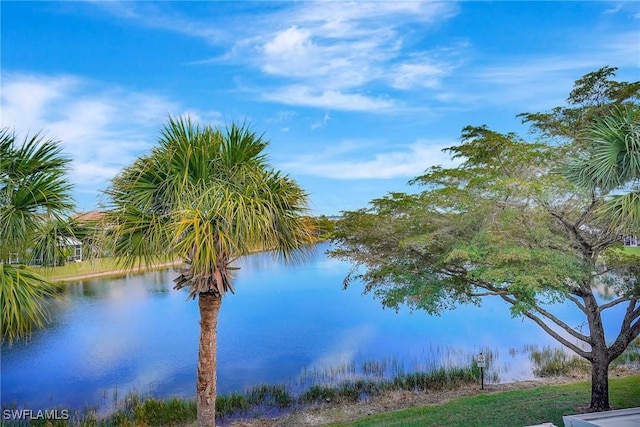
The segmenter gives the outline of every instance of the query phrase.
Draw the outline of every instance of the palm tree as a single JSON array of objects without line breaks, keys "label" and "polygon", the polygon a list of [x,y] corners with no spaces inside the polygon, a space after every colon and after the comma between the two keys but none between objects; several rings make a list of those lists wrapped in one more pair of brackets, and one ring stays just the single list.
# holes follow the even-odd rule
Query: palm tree
[{"label": "palm tree", "polygon": [[625,232],[637,233],[640,226],[640,116],[637,108],[627,107],[615,108],[605,117],[597,121],[589,131],[590,150],[584,157],[572,163],[567,170],[567,175],[571,181],[591,191],[595,198],[602,197],[607,198],[599,210],[600,216],[612,228]]},{"label": "palm tree", "polygon": [[6,339],[10,342],[15,339],[28,336],[34,326],[43,326],[46,314],[43,303],[47,297],[54,295],[56,287],[23,264],[35,244],[46,218],[60,218],[73,206],[70,194],[71,185],[64,179],[70,160],[62,156],[59,142],[37,135],[25,137],[22,143],[18,143],[15,133],[5,128],[0,130],[0,305],[2,309],[2,342]]},{"label": "palm tree", "polygon": [[70,251],[69,246],[77,243],[75,231],[73,229],[74,223],[71,218],[64,218],[49,217],[44,219],[37,235],[34,237],[31,249],[31,256],[34,262],[37,262],[46,267],[51,267],[59,266],[64,264],[69,255],[74,255],[73,250]]},{"label": "palm tree", "polygon": [[234,292],[231,274],[233,260],[258,249],[267,249],[292,260],[299,259],[312,240],[311,233],[302,216],[307,209],[307,195],[291,178],[273,170],[268,164],[263,152],[268,143],[245,126],[232,125],[223,131],[210,126],[200,127],[187,119],[170,119],[162,131],[158,146],[126,168],[115,178],[107,192],[111,205],[106,219],[112,227],[116,255],[122,256],[129,267],[137,263],[182,257],[187,268],[174,280],[176,289],[189,288],[189,298],[198,298],[201,327],[196,391],[198,426],[215,426],[217,320],[223,296],[229,291]]}]

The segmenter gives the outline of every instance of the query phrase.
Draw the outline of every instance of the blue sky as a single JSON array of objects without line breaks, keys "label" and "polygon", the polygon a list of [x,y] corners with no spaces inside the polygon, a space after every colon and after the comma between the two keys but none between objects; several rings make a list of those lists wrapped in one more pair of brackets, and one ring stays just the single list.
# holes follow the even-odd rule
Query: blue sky
[{"label": "blue sky", "polygon": [[268,151],[271,164],[294,177],[309,194],[313,213],[329,215],[366,206],[367,202],[388,192],[407,190],[406,182],[433,164],[452,165],[442,148],[457,144],[463,126],[484,124],[501,132],[514,131],[531,138],[515,114],[542,111],[563,104],[576,78],[607,65],[618,67],[618,80],[640,81],[640,3],[632,2],[348,2],[344,1],[302,2],[159,2],[145,1],[23,2],[1,1],[1,124],[23,135],[41,130],[62,142],[66,154],[73,159],[72,179],[78,210],[94,209],[110,178],[155,144],[161,127],[168,115],[190,115],[196,122],[225,126],[233,121],[246,122],[271,141]]}]

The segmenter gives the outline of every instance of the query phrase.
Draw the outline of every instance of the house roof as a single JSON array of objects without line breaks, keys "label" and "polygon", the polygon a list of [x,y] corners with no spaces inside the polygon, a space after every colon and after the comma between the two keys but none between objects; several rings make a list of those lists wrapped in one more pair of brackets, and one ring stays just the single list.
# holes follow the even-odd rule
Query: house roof
[{"label": "house roof", "polygon": [[80,212],[73,215],[72,218],[73,219],[77,221],[83,222],[84,221],[98,221],[104,218],[105,214],[104,212],[96,211],[89,211],[87,212]]}]

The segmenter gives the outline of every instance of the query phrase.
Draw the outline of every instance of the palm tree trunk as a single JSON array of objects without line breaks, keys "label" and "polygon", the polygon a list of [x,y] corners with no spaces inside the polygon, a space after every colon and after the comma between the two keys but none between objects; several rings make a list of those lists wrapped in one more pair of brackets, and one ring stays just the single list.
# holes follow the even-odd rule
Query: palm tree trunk
[{"label": "palm tree trunk", "polygon": [[221,304],[221,297],[210,293],[200,293],[198,302],[201,320],[200,321],[201,328],[200,335],[199,353],[197,373],[196,397],[197,411],[197,427],[215,427],[215,404],[217,391],[216,386],[217,378],[216,373],[217,363],[216,359],[217,339],[217,326],[218,316]]}]

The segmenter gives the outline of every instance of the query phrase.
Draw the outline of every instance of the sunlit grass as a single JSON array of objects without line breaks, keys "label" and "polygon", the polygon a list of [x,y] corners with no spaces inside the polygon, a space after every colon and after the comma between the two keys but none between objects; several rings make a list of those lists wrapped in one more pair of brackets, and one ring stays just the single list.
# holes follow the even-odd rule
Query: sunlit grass
[{"label": "sunlit grass", "polygon": [[[562,416],[584,412],[590,400],[590,382],[585,382],[564,385],[544,386],[531,389],[510,391],[458,398],[443,404],[429,405],[404,410],[389,412],[347,423],[332,424],[336,427],[357,426],[411,427],[426,426],[485,426],[518,427],[551,422],[555,425],[563,425]],[[627,408],[636,406],[640,400],[640,376],[610,379],[610,403],[615,408]]]},{"label": "sunlit grass", "polygon": [[626,254],[631,255],[639,255],[640,257],[640,246],[636,247],[632,247],[626,246],[622,249]]},{"label": "sunlit grass", "polygon": [[[117,258],[109,257],[105,257],[78,262],[69,263],[63,266],[55,267],[34,267],[35,270],[48,279],[55,281],[62,281],[76,277],[94,274],[109,273],[115,275],[122,274],[125,272],[122,265]],[[151,269],[156,266],[150,267],[143,262],[141,262],[139,267],[143,270]]]}]

